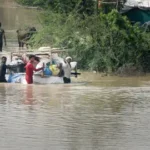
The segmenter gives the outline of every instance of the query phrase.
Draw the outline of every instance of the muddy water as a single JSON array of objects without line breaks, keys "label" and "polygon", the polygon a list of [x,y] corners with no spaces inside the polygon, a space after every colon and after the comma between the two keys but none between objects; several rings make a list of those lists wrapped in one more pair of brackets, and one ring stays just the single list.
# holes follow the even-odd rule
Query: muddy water
[{"label": "muddy water", "polygon": [[[150,129],[149,125],[150,121],[150,76],[129,78],[107,77],[102,77],[97,74],[83,73],[82,76],[77,79],[73,79],[74,83],[70,85],[36,85],[28,86],[16,84],[0,84],[0,149],[3,150],[150,150]],[[29,10],[21,8],[15,8],[16,5],[9,0],[0,0],[0,19],[3,18],[2,21],[7,31],[14,30],[21,25],[23,20],[27,20],[31,18],[35,18],[36,16],[35,10]],[[18,22],[12,22],[12,17],[17,15],[21,16]],[[11,5],[11,9],[7,7]]]}]

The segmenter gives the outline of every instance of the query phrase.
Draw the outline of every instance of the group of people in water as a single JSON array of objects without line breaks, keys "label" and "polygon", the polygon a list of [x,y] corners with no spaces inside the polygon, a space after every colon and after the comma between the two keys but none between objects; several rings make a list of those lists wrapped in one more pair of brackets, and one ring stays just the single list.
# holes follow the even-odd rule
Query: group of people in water
[{"label": "group of people in water", "polygon": [[[36,65],[40,62],[40,60],[37,56],[33,55],[30,55],[29,58],[28,62],[25,62],[24,60],[25,66],[25,77],[27,84],[32,84],[33,82],[33,75],[34,71],[37,71],[44,70],[45,66],[44,65],[40,68],[36,69]],[[62,76],[63,75],[64,84],[65,83],[71,83],[71,78],[70,80],[71,74],[71,64],[70,64],[72,60],[72,58],[70,57],[66,57],[66,59],[65,59],[63,64],[61,63],[60,62],[59,67],[60,71],[58,76]],[[9,66],[6,65],[7,59],[4,55],[1,59],[0,70],[0,82],[7,82],[5,77],[6,73],[6,70],[9,69],[10,69]],[[4,41],[5,45],[6,47],[6,38],[4,29],[2,29],[2,25],[0,21],[0,52],[2,52],[3,44]]]},{"label": "group of people in water", "polygon": [[[35,55],[31,55],[30,54],[28,62],[24,61],[26,60],[23,60],[25,64],[25,79],[27,83],[28,84],[32,84],[33,82],[33,76],[34,72],[42,70],[44,70],[45,66],[43,63],[43,66],[37,69],[36,67],[37,65],[40,61],[39,57],[38,57]],[[59,65],[60,72],[59,72],[58,76],[63,76],[63,79],[64,83],[71,83],[71,64],[70,64],[72,60],[72,59],[69,55],[67,58],[66,56],[66,60],[65,58],[63,65],[61,62]],[[6,78],[5,77],[7,68],[8,69],[10,69],[10,66],[6,65],[7,59],[4,55],[1,59],[0,72],[0,82],[7,82]]]}]

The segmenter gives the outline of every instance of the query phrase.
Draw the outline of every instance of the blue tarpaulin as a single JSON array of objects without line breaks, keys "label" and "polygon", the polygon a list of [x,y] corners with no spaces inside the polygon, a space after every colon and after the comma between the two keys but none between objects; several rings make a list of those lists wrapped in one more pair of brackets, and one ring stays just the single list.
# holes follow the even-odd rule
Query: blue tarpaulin
[{"label": "blue tarpaulin", "polygon": [[22,76],[22,75],[18,73],[19,74],[15,73],[17,74],[10,74],[8,78],[8,83],[16,83],[20,81]]}]

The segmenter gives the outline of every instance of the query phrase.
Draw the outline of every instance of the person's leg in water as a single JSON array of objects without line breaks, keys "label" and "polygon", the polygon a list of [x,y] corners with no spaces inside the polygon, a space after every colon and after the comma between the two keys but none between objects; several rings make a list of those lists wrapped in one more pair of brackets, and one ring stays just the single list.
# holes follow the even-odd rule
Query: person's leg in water
[{"label": "person's leg in water", "polygon": [[71,79],[69,78],[64,77],[63,79],[65,84],[67,84],[71,83]]},{"label": "person's leg in water", "polygon": [[33,77],[26,77],[26,80],[27,84],[33,84]]}]

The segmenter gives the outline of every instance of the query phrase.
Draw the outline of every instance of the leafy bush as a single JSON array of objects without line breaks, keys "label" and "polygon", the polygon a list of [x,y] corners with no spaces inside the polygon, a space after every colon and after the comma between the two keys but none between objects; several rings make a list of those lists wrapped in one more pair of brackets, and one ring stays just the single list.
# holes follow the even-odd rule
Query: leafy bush
[{"label": "leafy bush", "polygon": [[72,1],[68,0],[15,0],[19,3],[24,5],[33,6],[37,6],[47,8],[56,12],[63,13],[67,13],[71,12],[75,9],[78,9],[78,13],[82,14],[83,13],[89,14],[89,15],[94,13],[95,8],[96,6],[94,1],[90,0],[70,0]]},{"label": "leafy bush", "polygon": [[80,67],[86,69],[90,69],[99,71],[114,72],[118,70],[118,68],[128,64],[132,64],[138,67],[142,67],[146,70],[149,70],[150,61],[146,61],[150,59],[150,47],[149,34],[143,32],[138,25],[132,26],[126,17],[121,16],[117,11],[113,10],[111,13],[107,14],[100,13],[99,15],[86,16],[86,14],[82,20],[77,13],[70,13],[69,15],[61,14],[50,11],[44,13],[42,18],[43,20],[43,27],[39,33],[32,40],[35,46],[48,45],[55,47],[64,47],[68,49],[70,54],[73,55],[76,60],[79,61]]},{"label": "leafy bush", "polygon": [[98,15],[93,13],[87,13],[87,10],[94,11],[94,7],[93,3],[89,0],[86,1],[86,7],[82,7],[84,0],[74,0],[71,2],[68,0],[64,1],[60,0],[44,1],[46,0],[18,0],[27,4],[31,3],[34,5],[44,4],[48,1],[49,7],[42,15],[41,20],[43,28],[34,36],[30,42],[36,47],[39,47],[43,45],[51,45],[52,47],[56,47],[67,48],[69,52],[79,63],[81,68],[86,69],[109,72],[117,72],[118,69],[125,68],[125,66],[131,66],[132,63],[133,68],[141,68],[145,71],[150,71],[150,37],[149,33],[144,32],[137,24],[131,25],[127,18],[120,15],[116,10],[112,10],[109,14],[99,13]]},{"label": "leafy bush", "polygon": [[38,6],[43,7],[48,4],[48,0],[15,0],[20,4],[21,4],[29,6]]}]

